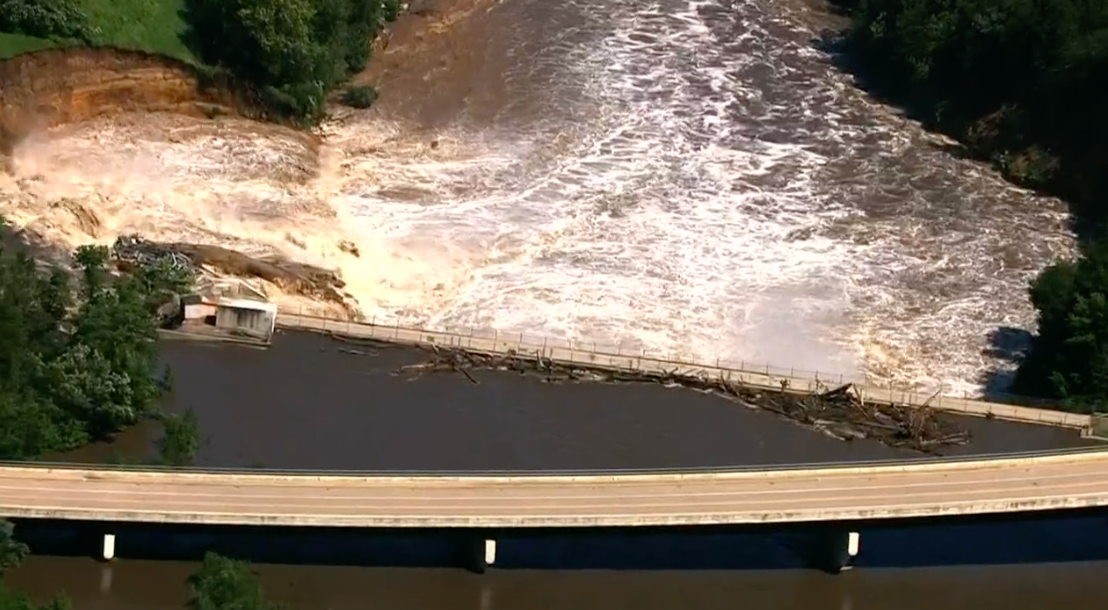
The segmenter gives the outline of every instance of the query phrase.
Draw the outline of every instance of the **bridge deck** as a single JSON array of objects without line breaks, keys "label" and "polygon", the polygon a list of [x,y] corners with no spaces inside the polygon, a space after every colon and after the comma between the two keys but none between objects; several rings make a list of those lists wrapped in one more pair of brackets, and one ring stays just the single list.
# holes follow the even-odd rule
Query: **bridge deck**
[{"label": "bridge deck", "polygon": [[0,468],[0,515],[12,517],[147,522],[265,525],[378,527],[559,527],[692,525],[855,520],[997,513],[1108,505],[1108,452],[980,461],[754,472],[638,475],[437,477],[339,476],[91,470],[12,467]]}]

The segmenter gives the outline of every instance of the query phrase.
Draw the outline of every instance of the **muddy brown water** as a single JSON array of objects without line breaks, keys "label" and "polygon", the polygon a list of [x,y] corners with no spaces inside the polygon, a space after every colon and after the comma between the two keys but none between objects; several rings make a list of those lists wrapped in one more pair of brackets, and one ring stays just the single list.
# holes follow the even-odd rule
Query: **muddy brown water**
[{"label": "muddy brown water", "polygon": [[[24,525],[34,549],[46,549],[8,577],[8,583],[41,599],[63,588],[79,610],[153,610],[180,608],[187,595],[183,582],[204,550],[212,549],[253,560],[269,592],[295,610],[386,608],[463,608],[540,610],[600,606],[655,608],[732,608],[738,600],[757,608],[934,608],[1028,610],[1045,607],[1094,608],[1090,595],[1108,568],[1108,519],[1084,513],[1067,518],[979,524],[931,524],[925,529],[864,530],[862,567],[838,578],[807,570],[777,531],[646,532],[573,532],[506,536],[499,548],[500,568],[480,577],[458,568],[443,540],[392,533],[270,530],[156,529],[119,530],[119,560],[106,566],[93,560],[97,538],[67,525]],[[311,333],[280,333],[271,350],[177,341],[163,343],[163,360],[173,368],[176,386],[172,409],[195,409],[205,437],[198,463],[211,466],[354,469],[499,469],[649,468],[814,462],[913,457],[877,444],[839,442],[768,414],[695,392],[644,385],[549,384],[514,374],[478,372],[478,386],[454,373],[427,374],[415,380],[393,374],[398,367],[421,360],[424,353],[406,348],[356,346]],[[1074,434],[1044,427],[958,418],[975,431],[975,444],[959,453],[1032,450],[1081,444]],[[65,458],[98,461],[116,452],[133,457],[150,452],[157,429],[145,427],[125,433],[115,446],[91,448]]]},{"label": "muddy brown water", "polygon": [[[422,350],[392,346],[366,347],[304,332],[280,332],[269,350],[212,343],[183,341],[163,343],[163,362],[173,370],[174,390],[169,409],[196,411],[203,434],[197,466],[297,469],[381,470],[532,470],[693,468],[923,457],[873,442],[843,443],[766,412],[745,408],[720,397],[652,384],[551,384],[533,376],[487,371],[474,372],[478,385],[455,373],[399,374],[400,368],[427,360]],[[969,417],[950,417],[973,432],[972,444],[947,450],[950,455],[1038,450],[1087,445],[1076,431]],[[130,459],[149,454],[160,431],[150,424],[123,433],[115,444],[94,446],[65,457],[77,461],[106,461],[117,453]]]},{"label": "muddy brown water", "polygon": [[[874,377],[975,390],[981,372],[998,365],[985,338],[999,326],[1025,327],[1034,318],[1025,298],[1025,281],[1047,262],[1072,250],[1061,204],[1008,188],[995,174],[950,156],[914,126],[870,102],[815,49],[791,2],[589,0],[462,0],[421,24],[403,26],[367,77],[385,92],[378,109],[333,127],[332,144],[344,154],[340,202],[351,209],[368,244],[383,244],[392,257],[368,257],[390,282],[430,268],[401,291],[382,279],[361,294],[370,313],[435,325],[484,326],[610,342],[629,340],[654,350],[819,368],[861,369]],[[504,568],[479,577],[450,566],[439,543],[346,533],[172,531],[120,536],[120,560],[106,567],[89,559],[96,546],[62,526],[38,532],[43,552],[6,579],[38,600],[65,589],[78,610],[158,610],[182,607],[185,579],[203,548],[216,548],[254,560],[270,594],[297,610],[388,608],[573,609],[584,607],[699,608],[1086,610],[1103,607],[1101,587],[1108,570],[1108,523],[1101,514],[1067,518],[863,532],[861,568],[838,578],[800,569],[786,545],[771,533],[563,535],[502,545]],[[491,469],[656,468],[882,459],[906,455],[876,444],[839,442],[713,397],[655,387],[549,386],[511,376],[482,373],[480,386],[447,374],[408,383],[389,374],[414,354],[400,349],[358,357],[319,337],[284,334],[269,352],[191,344],[167,344],[163,355],[178,377],[171,409],[195,408],[205,434],[200,466],[365,469]],[[1075,445],[1072,433],[1015,424],[967,419],[976,436],[971,452],[992,453]],[[233,163],[170,163],[202,156],[197,145],[181,145],[161,155],[140,146],[138,156],[162,162],[150,175],[173,174],[190,197],[217,181],[204,172]],[[147,455],[159,431],[146,425],[67,458],[91,461]],[[438,145],[440,159],[388,144],[398,139]],[[176,549],[184,559],[155,559],[157,547]],[[233,189],[236,201],[258,189]]]},{"label": "muddy brown water", "polygon": [[[579,608],[639,608],[645,610],[762,608],[812,610],[1040,610],[1046,608],[1098,610],[1104,607],[1098,595],[1108,564],[1095,562],[1038,565],[857,570],[836,577],[808,571],[755,571],[751,572],[539,571],[494,572],[481,576],[448,569],[391,569],[303,566],[258,566],[264,585],[271,596],[286,603],[291,610],[415,610],[575,610]],[[39,557],[10,576],[8,582],[40,599],[61,587],[69,593],[76,610],[179,610],[187,597],[184,580],[196,564],[181,562],[124,561],[106,567],[87,559]]]}]

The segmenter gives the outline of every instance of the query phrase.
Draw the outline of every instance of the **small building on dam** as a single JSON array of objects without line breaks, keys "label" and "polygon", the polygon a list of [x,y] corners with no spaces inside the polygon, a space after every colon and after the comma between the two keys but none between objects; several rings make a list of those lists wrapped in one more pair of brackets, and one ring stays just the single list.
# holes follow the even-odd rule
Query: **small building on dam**
[{"label": "small building on dam", "polygon": [[242,281],[222,281],[203,284],[193,293],[182,297],[184,331],[237,335],[268,343],[274,334],[277,314],[277,305],[271,302],[265,292]]}]

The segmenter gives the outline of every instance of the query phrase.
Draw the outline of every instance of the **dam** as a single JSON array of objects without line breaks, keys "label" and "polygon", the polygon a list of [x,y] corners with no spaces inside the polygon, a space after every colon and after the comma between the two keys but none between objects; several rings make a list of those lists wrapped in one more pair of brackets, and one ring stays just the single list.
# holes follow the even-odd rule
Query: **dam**
[{"label": "dam", "polygon": [[[1095,445],[1085,449],[948,458],[763,467],[626,471],[382,472],[151,469],[64,464],[12,464],[0,467],[1,515],[15,518],[106,523],[102,553],[107,560],[115,556],[116,534],[110,529],[126,523],[215,526],[458,530],[468,532],[471,565],[480,572],[496,562],[497,536],[515,530],[682,528],[730,526],[819,525],[818,534],[808,533],[803,548],[823,568],[834,573],[850,566],[862,540],[856,524],[1090,510],[1108,506],[1108,451]],[[343,334],[350,338],[514,354],[526,351],[524,341],[460,342],[463,336],[284,315],[279,325]],[[1069,429],[1091,437],[1096,430],[1091,416],[963,400],[949,404],[905,401],[907,408],[951,410],[973,417],[1007,419]],[[633,365],[600,360],[602,353],[552,347],[548,341],[534,358],[588,363],[597,368]],[[735,382],[779,391],[813,392],[817,386],[789,388],[766,375],[735,370]],[[673,367],[673,363],[643,361],[642,354],[634,364],[639,369]],[[871,401],[896,400],[862,388]]]},{"label": "dam", "polygon": [[[380,277],[350,276],[370,313],[409,326],[493,328],[681,353],[682,360],[777,361],[808,369],[865,370],[875,377],[950,389],[962,398],[1000,358],[982,353],[997,326],[1028,327],[1033,316],[1024,296],[1025,280],[1048,262],[1073,251],[1060,203],[1007,187],[996,175],[941,151],[919,128],[864,98],[811,47],[814,29],[797,27],[795,3],[507,2],[429,43],[383,81],[387,94],[376,112],[343,116],[329,128],[319,158],[295,136],[226,121],[218,129],[163,115],[131,115],[68,126],[19,150],[23,183],[10,188],[33,219],[59,192],[98,212],[104,230],[120,226],[165,232],[164,238],[207,239],[312,258],[318,243],[290,244],[287,232],[330,236],[332,207],[357,211],[341,222],[360,233],[365,258],[353,264],[414,279],[378,290]],[[596,603],[664,608],[715,590],[722,608],[741,598],[770,604],[806,591],[812,608],[884,596],[899,608],[919,607],[924,596],[904,595],[913,585],[932,593],[929,603],[951,608],[1080,608],[1101,576],[1095,567],[1068,566],[963,574],[951,572],[835,588],[798,578],[631,575],[533,581],[522,577],[497,579],[490,607],[517,608]],[[297,410],[252,411],[241,391],[240,414],[222,413],[219,459],[342,468],[359,440],[396,451],[385,432],[402,437],[407,424],[376,415],[370,424],[328,410],[316,417],[347,421],[348,432],[297,419]],[[299,580],[266,566],[270,578],[296,580],[305,598],[336,600],[331,607],[361,607],[366,582],[386,597],[405,586],[395,607],[413,607],[437,588],[443,608],[466,598],[467,586],[437,574],[338,572],[314,590],[319,571],[301,567]],[[123,564],[116,564],[116,608],[173,607],[161,591],[179,587],[180,566]],[[44,558],[16,577],[82,592],[90,580],[88,568]],[[640,459],[652,446],[617,440],[609,453],[582,449],[584,433],[556,454],[562,464]],[[289,419],[306,449],[257,459],[266,417]],[[479,467],[517,454],[532,467],[542,460],[496,437],[486,446],[441,453],[439,463],[468,457]],[[651,455],[685,465],[709,459],[673,448],[693,426],[675,425],[680,434],[657,434]],[[721,433],[703,424],[695,436],[701,446],[722,447]],[[803,359],[792,361],[773,346],[784,338],[798,343]],[[387,61],[403,56],[403,33],[398,33]],[[741,437],[769,459],[774,447]],[[457,103],[425,95],[428,89],[444,92]],[[34,167],[62,168],[38,179]],[[546,436],[516,434],[548,447]],[[273,371],[271,385],[290,390]],[[434,462],[421,453],[409,462]]]}]

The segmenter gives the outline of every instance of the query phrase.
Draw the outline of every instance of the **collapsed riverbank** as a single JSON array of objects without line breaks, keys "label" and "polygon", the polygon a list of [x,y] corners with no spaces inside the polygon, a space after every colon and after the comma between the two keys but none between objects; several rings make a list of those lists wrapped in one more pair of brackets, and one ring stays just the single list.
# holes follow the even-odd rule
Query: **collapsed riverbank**
[{"label": "collapsed riverbank", "polygon": [[[359,232],[346,203],[347,190],[338,178],[349,154],[340,147],[324,146],[324,132],[253,120],[264,113],[253,96],[216,72],[179,59],[149,53],[108,48],[66,47],[25,54],[0,63],[0,212],[17,230],[4,238],[28,246],[36,257],[69,266],[68,252],[88,243],[107,245],[131,234],[203,254],[201,265],[215,277],[245,277],[256,281],[283,307],[341,318],[358,316],[360,299],[409,284],[437,285],[408,266],[383,261],[396,255]],[[354,78],[355,86],[389,87],[389,82],[431,69],[422,50],[483,4],[483,0],[416,2],[376,44],[382,59]],[[328,107],[345,122],[370,111]],[[405,43],[419,48],[404,52]]]}]

